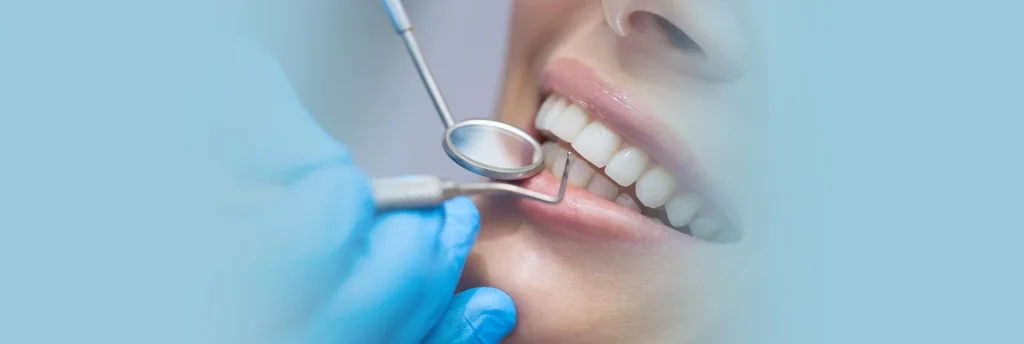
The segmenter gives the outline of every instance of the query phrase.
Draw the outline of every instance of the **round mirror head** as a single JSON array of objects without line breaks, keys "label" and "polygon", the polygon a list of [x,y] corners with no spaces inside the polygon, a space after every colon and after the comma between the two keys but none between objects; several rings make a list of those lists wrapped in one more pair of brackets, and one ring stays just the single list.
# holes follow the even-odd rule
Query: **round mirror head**
[{"label": "round mirror head", "polygon": [[453,125],[446,131],[444,139],[444,150],[459,165],[479,175],[498,180],[518,180],[534,176],[543,169],[543,156],[540,144],[525,132],[511,125],[491,120],[467,120]]}]

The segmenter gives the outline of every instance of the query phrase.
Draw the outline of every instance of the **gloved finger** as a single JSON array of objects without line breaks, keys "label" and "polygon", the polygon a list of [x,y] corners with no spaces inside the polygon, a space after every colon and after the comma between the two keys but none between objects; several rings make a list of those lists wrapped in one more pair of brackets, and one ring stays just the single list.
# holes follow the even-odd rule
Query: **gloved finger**
[{"label": "gloved finger", "polygon": [[223,212],[227,220],[233,222],[225,228],[232,228],[217,241],[231,244],[223,249],[231,264],[224,269],[241,275],[236,288],[252,294],[236,295],[239,307],[255,299],[270,319],[296,319],[305,317],[323,307],[324,300],[330,298],[341,283],[351,275],[366,250],[366,233],[375,220],[366,176],[354,167],[335,166],[312,169],[301,178],[288,184],[273,183],[260,185],[250,184],[241,188],[230,197],[239,199]]},{"label": "gloved finger", "polygon": [[232,93],[227,106],[226,116],[213,123],[212,139],[215,147],[236,173],[262,180],[293,180],[311,168],[328,164],[351,165],[351,157],[346,148],[327,134],[305,108],[276,59],[266,51],[252,46],[239,47],[233,81]]},{"label": "gloved finger", "polygon": [[306,319],[314,318],[337,288],[351,273],[361,257],[347,247],[357,247],[364,251],[366,243],[351,239],[363,237],[373,222],[374,211],[367,177],[353,165],[345,147],[327,134],[306,110],[277,61],[265,51],[251,46],[240,48],[230,66],[231,77],[217,80],[234,83],[230,85],[198,86],[199,90],[231,93],[211,99],[219,116],[204,117],[208,122],[190,128],[189,134],[201,135],[213,170],[215,194],[224,198],[214,200],[221,207],[213,218],[224,222],[223,231],[211,231],[198,241],[212,244],[209,251],[218,253],[205,270],[218,272],[218,280],[230,285],[222,289],[220,308],[240,310],[259,324],[259,328],[305,333]]},{"label": "gloved finger", "polygon": [[[366,238],[367,246],[359,252],[361,259],[346,282],[336,294],[338,298],[332,302],[361,318],[386,319],[391,322],[407,324],[399,328],[390,329],[375,342],[409,342],[423,338],[448,305],[461,274],[462,268],[479,229],[479,214],[469,198],[456,198],[437,208],[416,210],[400,210],[381,213]],[[347,326],[363,326],[358,319],[336,319],[327,324],[336,327],[342,322]]]},{"label": "gloved finger", "polygon": [[443,207],[445,216],[444,226],[440,233],[440,244],[444,249],[442,259],[449,261],[447,274],[458,277],[461,273],[466,259],[475,241],[480,225],[480,215],[478,210],[468,197],[456,197],[444,203]]},{"label": "gloved finger", "polygon": [[340,251],[353,258],[353,265],[344,278],[344,282],[336,285],[328,304],[320,306],[326,312],[309,326],[308,332],[328,335],[334,333],[361,334],[359,338],[348,338],[352,342],[366,343],[389,342],[410,342],[410,340],[399,340],[409,335],[399,335],[397,325],[416,327],[420,326],[406,319],[422,305],[433,301],[425,290],[430,287],[435,261],[433,254],[437,251],[438,235],[444,221],[443,210],[439,207],[431,209],[389,211],[378,215],[369,229],[354,234]]},{"label": "gloved finger", "polygon": [[[232,224],[225,228],[236,228],[245,232],[228,234],[242,238],[232,249],[266,273],[268,282],[255,283],[283,294],[302,295],[304,299],[312,300],[335,289],[336,284],[350,273],[357,256],[347,246],[363,247],[365,243],[353,242],[352,238],[364,238],[373,220],[374,212],[368,178],[353,165],[345,147],[325,133],[305,109],[276,60],[268,53],[256,47],[240,47],[232,67],[238,69],[231,80],[236,83],[222,118],[212,118],[212,146],[226,177],[225,199],[223,213]],[[310,308],[305,304],[289,299],[288,303],[299,309]],[[295,285],[281,285],[290,282]]]},{"label": "gloved finger", "polygon": [[422,343],[429,344],[485,344],[498,343],[507,336],[514,327],[516,320],[516,311],[513,300],[505,293],[497,289],[486,287],[465,290],[454,297],[443,316]]},{"label": "gloved finger", "polygon": [[434,255],[433,270],[430,279],[423,290],[432,302],[405,316],[411,322],[424,325],[415,332],[413,326],[399,331],[401,338],[422,338],[431,327],[441,316],[448,304],[460,278],[467,257],[475,241],[479,229],[480,221],[478,210],[468,197],[458,197],[443,203],[444,224],[438,234],[436,251]]},{"label": "gloved finger", "polygon": [[368,246],[365,253],[369,258],[364,266],[366,273],[386,277],[414,276],[426,274],[443,281],[453,290],[478,232],[480,223],[479,213],[474,204],[466,197],[458,197],[447,201],[440,208],[389,211],[380,214],[371,229],[365,233]]}]

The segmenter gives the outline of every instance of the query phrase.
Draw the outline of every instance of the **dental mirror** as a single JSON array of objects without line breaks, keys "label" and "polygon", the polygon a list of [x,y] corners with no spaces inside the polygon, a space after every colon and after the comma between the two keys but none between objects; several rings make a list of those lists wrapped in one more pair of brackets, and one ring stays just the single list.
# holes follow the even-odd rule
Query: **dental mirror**
[{"label": "dental mirror", "polygon": [[445,151],[451,159],[464,168],[477,174],[496,180],[519,180],[538,174],[543,167],[543,156],[540,145],[526,133],[508,124],[487,120],[467,120],[456,124],[448,128],[445,133],[443,146]]},{"label": "dental mirror", "polygon": [[543,168],[543,156],[540,144],[531,136],[519,128],[497,121],[481,119],[468,120],[456,123],[453,118],[419,48],[412,31],[412,27],[400,0],[383,0],[396,31],[401,35],[423,82],[446,128],[444,135],[443,148],[450,158],[459,165],[472,172],[491,179],[506,181],[525,179],[537,175]]}]

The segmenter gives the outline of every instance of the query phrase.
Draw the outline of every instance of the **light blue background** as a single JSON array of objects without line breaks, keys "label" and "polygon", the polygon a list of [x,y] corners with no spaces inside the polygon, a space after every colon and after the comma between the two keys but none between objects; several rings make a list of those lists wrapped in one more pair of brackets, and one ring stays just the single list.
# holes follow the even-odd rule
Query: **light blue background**
[{"label": "light blue background", "polygon": [[[260,31],[265,33],[275,54],[280,58],[306,104],[329,131],[350,146],[361,166],[373,175],[394,175],[406,173],[433,174],[463,180],[473,180],[475,176],[452,163],[438,147],[443,128],[400,40],[396,36],[379,1],[298,0],[267,1],[269,7]],[[511,1],[420,0],[406,2],[407,9],[414,20],[417,38],[454,115],[459,119],[494,117],[503,69]],[[400,156],[400,159],[380,159],[379,156]]]},{"label": "light blue background", "polygon": [[996,1],[964,2],[884,1],[828,2],[786,1],[762,5],[759,13],[772,20],[767,63],[781,82],[770,97],[778,104],[780,157],[794,195],[808,196],[802,200],[782,198],[782,202],[801,205],[790,216],[795,225],[779,248],[793,258],[778,274],[796,285],[780,304],[790,311],[769,314],[793,325],[782,330],[810,342],[825,343],[999,343],[1020,342],[1020,312],[1024,306],[1021,244],[1023,226],[1019,223],[1022,165],[1021,114],[1022,51],[1018,43],[1020,6]]},{"label": "light blue background", "polygon": [[[350,1],[254,2],[250,3],[101,1],[49,3],[7,1],[0,5],[0,309],[0,342],[199,342],[229,331],[205,312],[210,260],[226,238],[213,234],[210,198],[222,187],[203,174],[205,147],[195,141],[203,124],[218,113],[219,96],[229,86],[218,82],[227,43],[239,34],[259,32],[285,63],[313,114],[354,148],[357,160],[374,174],[413,172],[465,177],[451,166],[439,166],[440,150],[429,150],[429,136],[413,136],[424,145],[368,141],[391,129],[409,136],[436,122],[396,39],[391,41],[380,8],[346,9]],[[779,213],[770,258],[763,264],[760,321],[751,322],[749,343],[1011,343],[1024,341],[1018,328],[1024,306],[1020,215],[1022,204],[1022,66],[1020,5],[999,1],[941,3],[926,1],[782,1],[751,3],[763,42],[762,75],[767,86],[764,126],[774,145],[763,174],[777,179]],[[445,52],[427,52],[456,112],[490,114],[500,73],[505,2],[438,2],[436,10],[421,1],[409,5],[422,29],[423,45]],[[415,112],[423,115],[403,126],[383,126],[384,120]],[[488,29],[460,30],[453,23],[467,21]],[[368,146],[389,154],[384,159],[366,154]],[[405,102],[394,102],[384,91],[396,91]],[[490,48],[467,49],[470,41]]]}]

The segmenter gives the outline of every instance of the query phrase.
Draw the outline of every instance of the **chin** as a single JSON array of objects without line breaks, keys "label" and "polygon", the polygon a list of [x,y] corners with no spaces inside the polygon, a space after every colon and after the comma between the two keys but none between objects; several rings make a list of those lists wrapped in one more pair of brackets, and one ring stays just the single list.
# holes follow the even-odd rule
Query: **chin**
[{"label": "chin", "polygon": [[[730,120],[729,91],[744,80],[745,40],[734,9],[716,1],[577,1],[516,0],[514,4],[508,56],[498,119],[527,131],[543,143],[546,171],[521,183],[525,188],[549,194],[556,192],[561,174],[568,169],[569,187],[562,202],[554,205],[519,199],[487,196],[474,199],[482,214],[481,232],[460,282],[460,290],[485,285],[505,290],[515,301],[519,318],[508,343],[675,343],[700,341],[729,321],[758,234],[733,192],[739,157],[736,128]],[[577,157],[567,168],[558,161],[569,150]],[[715,25],[700,26],[694,18],[716,18]]]}]

